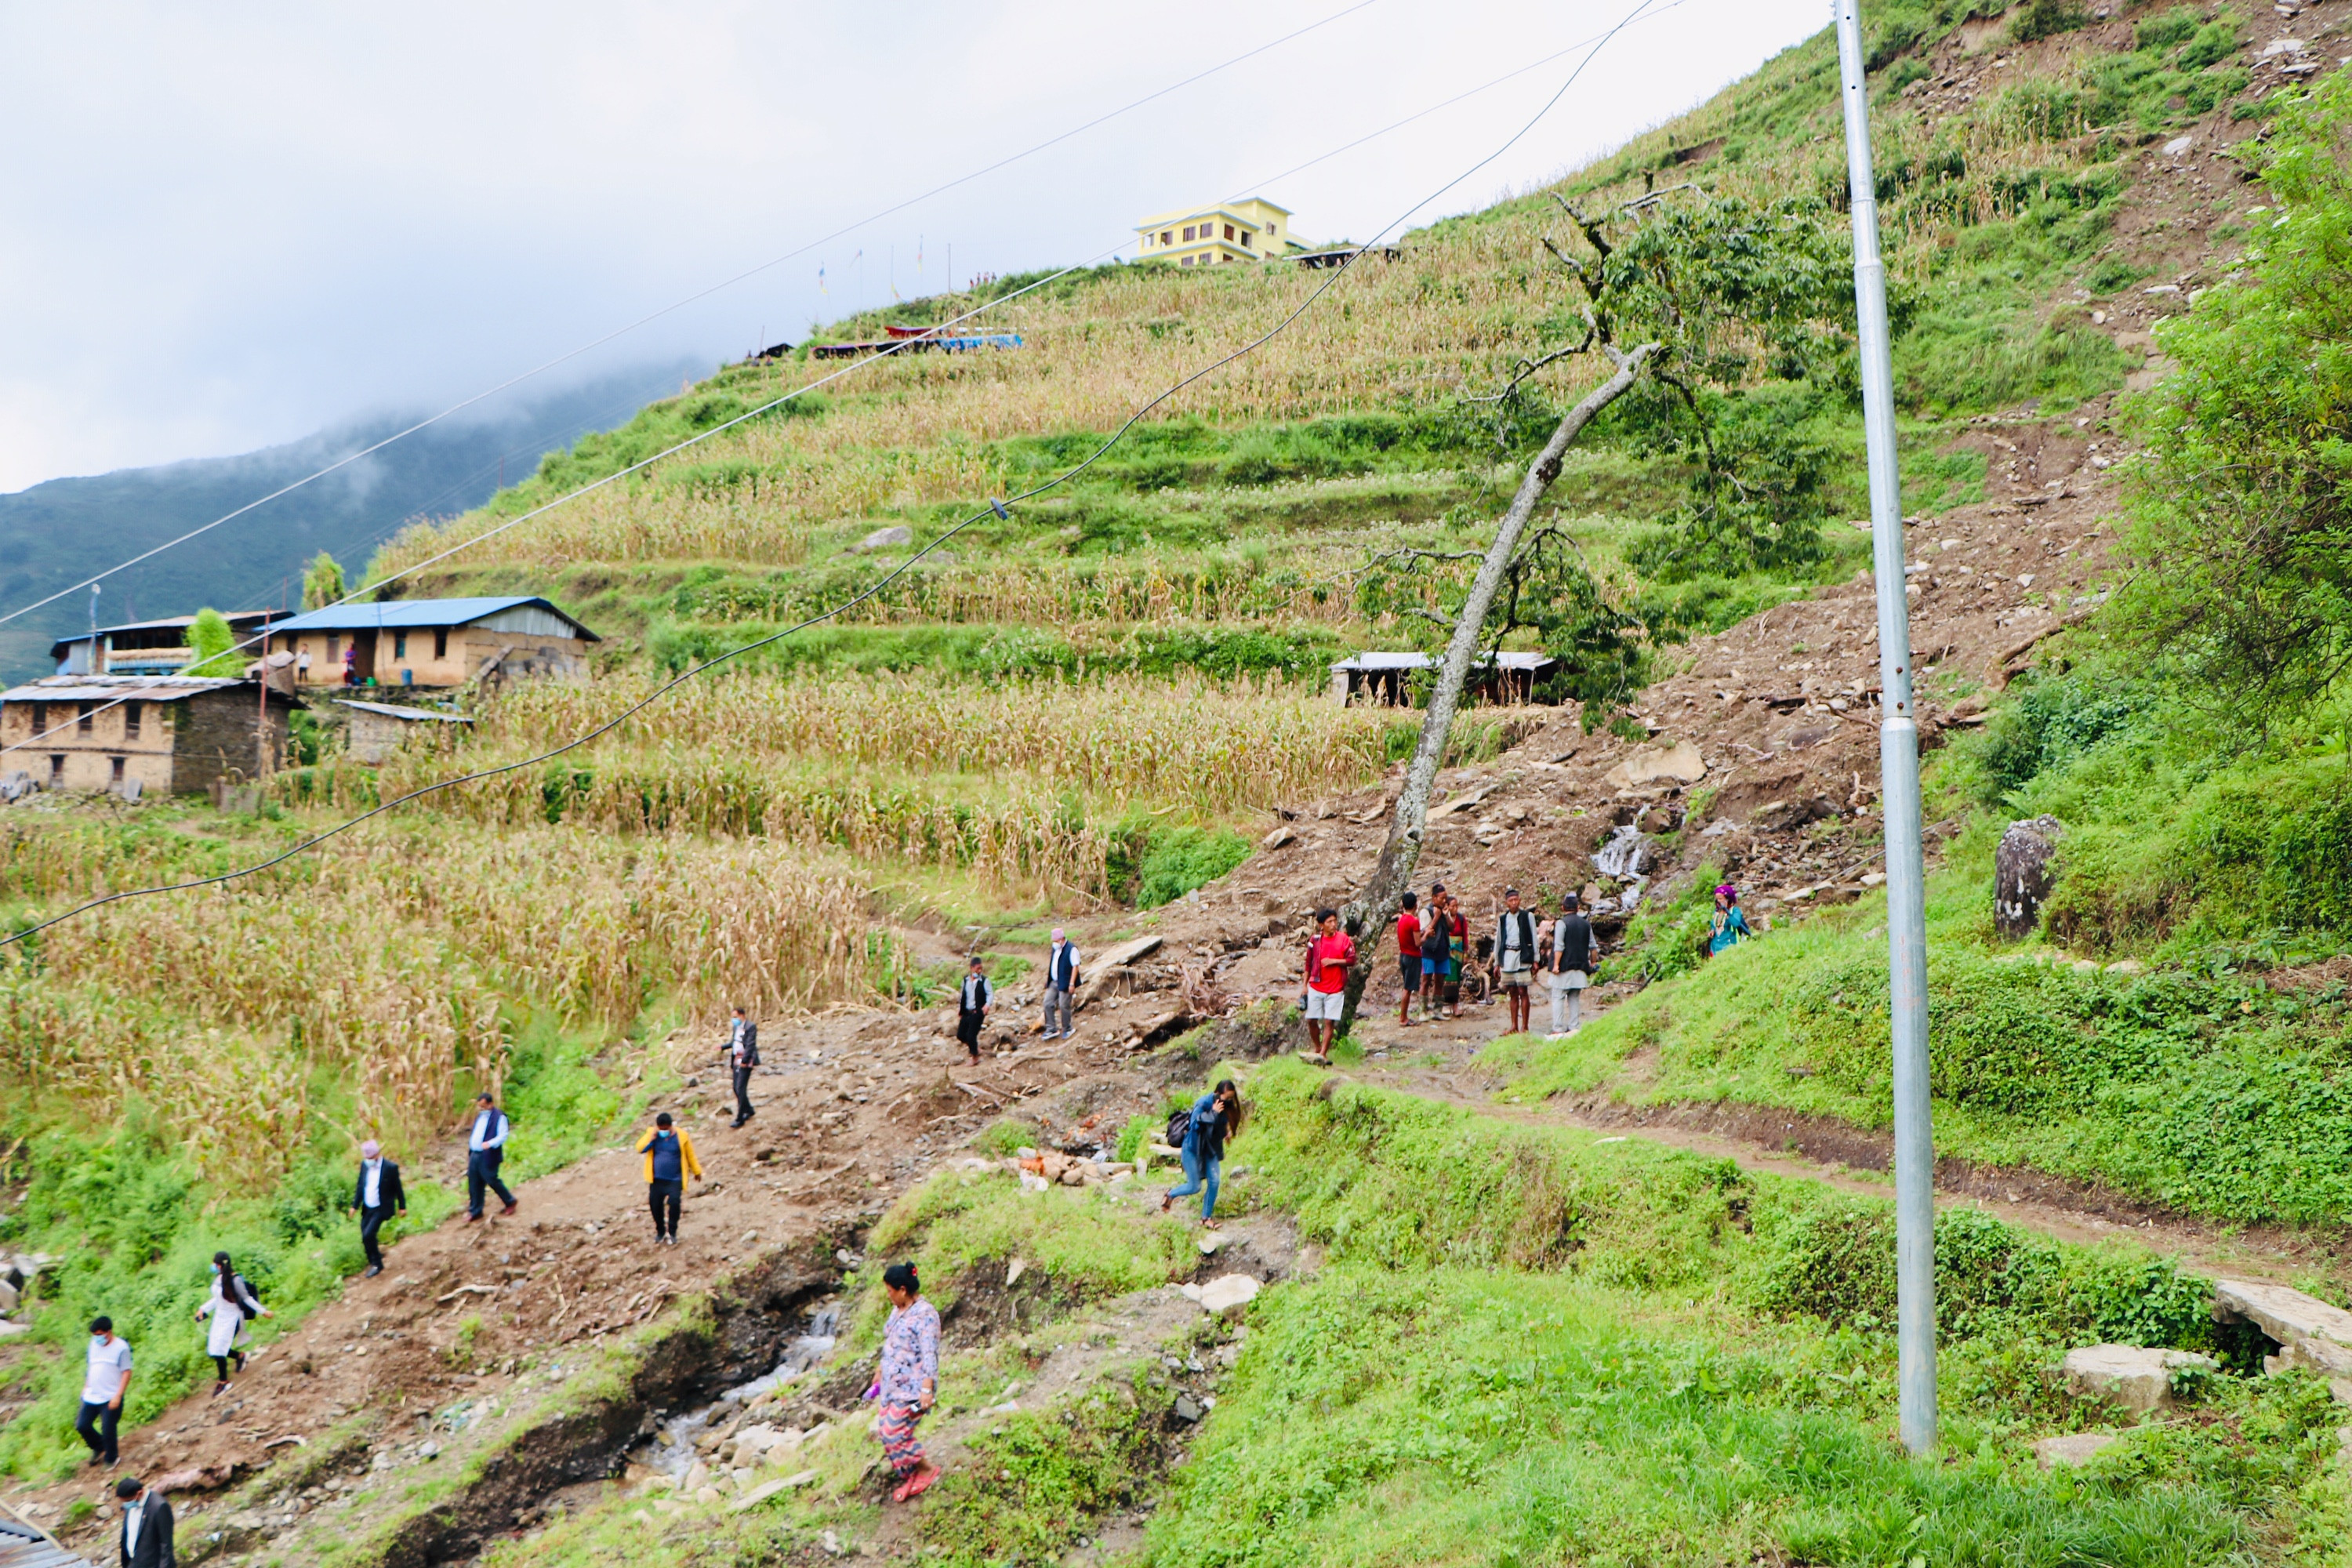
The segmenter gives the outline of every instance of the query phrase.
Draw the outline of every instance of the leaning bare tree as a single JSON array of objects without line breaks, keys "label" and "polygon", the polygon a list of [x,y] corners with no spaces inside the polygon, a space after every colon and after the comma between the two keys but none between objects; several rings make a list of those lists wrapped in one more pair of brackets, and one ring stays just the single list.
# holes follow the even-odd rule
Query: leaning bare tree
[{"label": "leaning bare tree", "polygon": [[[1643,617],[1606,603],[1588,574],[1560,548],[1566,536],[1529,525],[1570,449],[1601,415],[1631,393],[1643,435],[1690,474],[1685,501],[1648,544],[1643,564],[1661,580],[1798,563],[1818,551],[1819,492],[1829,454],[1790,411],[1851,397],[1852,298],[1844,237],[1821,204],[1798,199],[1765,205],[1684,187],[1654,193],[1593,216],[1559,199],[1571,232],[1565,245],[1548,235],[1541,242],[1554,270],[1576,293],[1580,333],[1521,359],[1494,402],[1511,405],[1548,366],[1580,358],[1605,360],[1611,372],[1561,416],[1528,466],[1455,614],[1384,847],[1367,887],[1342,910],[1342,925],[1360,941],[1341,1029],[1352,1025],[1375,939],[1396,914],[1419,862],[1430,801],[1467,677],[1482,647],[1516,624],[1548,630],[1591,724],[1633,689],[1628,637],[1643,630]],[[1577,604],[1578,614],[1549,616],[1524,602],[1531,591]],[[1755,392],[1794,384],[1811,395],[1780,399],[1759,419]],[[1550,573],[1530,571],[1546,547],[1558,563]]]}]

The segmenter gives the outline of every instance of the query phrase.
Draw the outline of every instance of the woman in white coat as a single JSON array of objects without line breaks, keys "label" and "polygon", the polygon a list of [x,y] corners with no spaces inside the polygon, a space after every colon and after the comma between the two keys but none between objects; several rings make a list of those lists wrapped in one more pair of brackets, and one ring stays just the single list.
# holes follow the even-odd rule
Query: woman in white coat
[{"label": "woman in white coat", "polygon": [[206,1352],[215,1362],[217,1380],[213,1393],[216,1395],[228,1388],[231,1362],[241,1373],[247,1358],[239,1347],[247,1323],[254,1317],[271,1317],[275,1315],[260,1303],[248,1282],[236,1272],[228,1254],[224,1251],[215,1254],[210,1297],[194,1314],[200,1321],[209,1317],[211,1321],[207,1332]]}]

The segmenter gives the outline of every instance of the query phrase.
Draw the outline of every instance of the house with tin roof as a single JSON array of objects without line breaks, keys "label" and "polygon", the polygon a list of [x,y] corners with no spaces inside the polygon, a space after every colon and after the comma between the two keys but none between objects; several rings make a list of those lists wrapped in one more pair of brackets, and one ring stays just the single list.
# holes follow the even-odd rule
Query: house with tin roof
[{"label": "house with tin roof", "polygon": [[47,677],[0,694],[0,783],[61,792],[111,793],[125,796],[207,794],[218,783],[249,782],[283,764],[291,710],[304,704],[274,681],[162,675],[68,675]]},{"label": "house with tin roof", "polygon": [[471,682],[540,678],[583,679],[589,675],[588,648],[599,637],[543,597],[505,596],[402,600],[340,605],[298,615],[268,627],[267,650],[290,654],[298,687],[454,688]]}]

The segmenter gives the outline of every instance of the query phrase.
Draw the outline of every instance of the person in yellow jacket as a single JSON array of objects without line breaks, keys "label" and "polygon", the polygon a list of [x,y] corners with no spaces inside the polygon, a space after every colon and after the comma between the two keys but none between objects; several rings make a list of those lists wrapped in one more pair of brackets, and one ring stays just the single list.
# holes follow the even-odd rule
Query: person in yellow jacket
[{"label": "person in yellow jacket", "polygon": [[636,1146],[644,1157],[644,1167],[656,1234],[656,1245],[675,1246],[682,1205],[683,1182],[689,1172],[696,1180],[703,1180],[703,1173],[688,1134],[673,1126],[673,1117],[667,1111],[657,1114],[656,1123]]}]

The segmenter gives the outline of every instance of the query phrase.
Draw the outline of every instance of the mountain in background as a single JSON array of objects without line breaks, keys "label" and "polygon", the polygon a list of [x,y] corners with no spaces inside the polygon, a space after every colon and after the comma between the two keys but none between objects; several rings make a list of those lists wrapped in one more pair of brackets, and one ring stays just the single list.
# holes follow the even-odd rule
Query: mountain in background
[{"label": "mountain in background", "polygon": [[[683,361],[619,372],[495,412],[472,414],[434,426],[104,582],[97,607],[100,625],[189,613],[207,605],[226,610],[299,605],[301,564],[322,549],[334,554],[355,578],[379,544],[413,519],[453,515],[481,504],[500,486],[532,473],[543,454],[628,421],[641,406],[709,367]],[[383,416],[257,452],[48,481],[0,498],[0,614],[59,589],[231,511],[415,422],[412,416]],[[50,644],[90,624],[90,595],[85,589],[0,627],[0,679],[11,684],[51,671]]]}]

